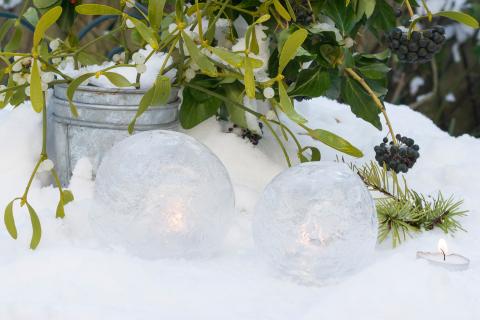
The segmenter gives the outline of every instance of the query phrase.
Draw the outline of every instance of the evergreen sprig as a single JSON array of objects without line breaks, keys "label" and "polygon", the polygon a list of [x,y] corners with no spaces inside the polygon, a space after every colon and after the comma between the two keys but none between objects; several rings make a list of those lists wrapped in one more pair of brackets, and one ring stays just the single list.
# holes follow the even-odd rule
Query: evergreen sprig
[{"label": "evergreen sprig", "polygon": [[460,230],[465,231],[457,219],[460,217],[465,216],[468,211],[460,209],[464,200],[455,200],[453,196],[445,198],[440,191],[436,196],[427,196],[409,188],[404,176],[401,177],[401,181],[396,173],[388,170],[372,161],[368,164],[359,167],[353,164],[349,164],[350,168],[356,173],[370,190],[379,192],[381,196],[375,199],[379,226],[379,234],[378,238],[381,243],[391,234],[393,247],[395,247],[414,233],[431,230],[437,226],[446,233],[454,233]]}]

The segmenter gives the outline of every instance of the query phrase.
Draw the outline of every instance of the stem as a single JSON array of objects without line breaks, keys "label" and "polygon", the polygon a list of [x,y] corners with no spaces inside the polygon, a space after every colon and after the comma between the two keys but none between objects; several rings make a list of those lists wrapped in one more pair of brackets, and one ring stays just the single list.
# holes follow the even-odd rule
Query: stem
[{"label": "stem", "polygon": [[26,203],[28,194],[30,188],[36,173],[37,173],[39,167],[42,162],[46,159],[44,155],[42,153],[40,157],[40,158],[37,162],[32,173],[30,177],[26,188],[22,197],[20,198],[22,199],[21,202],[22,205]]},{"label": "stem", "polygon": [[[231,4],[226,4],[226,7],[236,11],[244,13],[252,16],[253,17],[259,15],[255,12],[250,11],[240,8],[236,7],[238,6],[229,5]],[[220,4],[222,4],[217,1],[213,1],[213,3],[220,5]]]},{"label": "stem", "polygon": [[47,153],[46,145],[47,141],[47,112],[46,107],[45,105],[42,111],[42,147],[41,156],[48,158]]},{"label": "stem", "polygon": [[388,116],[385,108],[380,100],[369,86],[364,79],[359,76],[353,69],[349,68],[345,68],[345,70],[350,77],[351,77],[358,82],[365,89],[372,99],[377,107],[379,108],[383,115],[386,121],[391,136],[394,143],[395,144],[397,144],[397,142],[394,131]]},{"label": "stem", "polygon": [[405,3],[410,17],[413,17],[414,15],[414,13],[410,3],[409,0],[405,0]]},{"label": "stem", "polygon": [[288,153],[283,143],[278,135],[270,124],[268,120],[263,116],[262,116],[258,119],[261,120],[266,125],[276,140],[278,144],[279,144],[282,151],[287,162],[288,167],[292,167],[291,162]]},{"label": "stem", "polygon": [[38,59],[43,63],[49,68],[53,70],[56,74],[57,73],[65,79],[69,81],[70,81],[74,80],[69,76],[60,71],[59,69],[52,65],[50,63],[39,56],[38,55]]},{"label": "stem", "polygon": [[96,42],[105,38],[111,35],[112,34],[117,32],[123,29],[123,26],[120,26],[115,29],[96,38],[88,42],[82,46],[75,50],[75,53],[80,53],[78,52],[82,51],[88,47]]}]

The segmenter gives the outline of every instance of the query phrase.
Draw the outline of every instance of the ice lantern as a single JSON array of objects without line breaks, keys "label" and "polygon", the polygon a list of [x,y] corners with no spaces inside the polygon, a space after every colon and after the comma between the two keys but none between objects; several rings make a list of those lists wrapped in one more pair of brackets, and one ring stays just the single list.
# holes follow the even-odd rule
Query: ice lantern
[{"label": "ice lantern", "polygon": [[358,270],[368,262],[373,255],[377,237],[377,220],[374,202],[369,192],[357,175],[343,163],[321,161],[301,164],[286,170],[273,179],[265,189],[256,207],[253,224],[254,238],[257,245],[274,267],[286,275],[302,283],[322,285],[334,282]]},{"label": "ice lantern", "polygon": [[121,141],[109,151],[100,166],[96,177],[94,206],[91,215],[92,226],[103,239],[114,245],[120,245],[137,256],[148,258],[180,257],[185,258],[210,256],[218,250],[229,227],[234,213],[234,197],[233,188],[228,174],[223,164],[209,149],[189,136],[178,132],[157,130],[140,133]]}]

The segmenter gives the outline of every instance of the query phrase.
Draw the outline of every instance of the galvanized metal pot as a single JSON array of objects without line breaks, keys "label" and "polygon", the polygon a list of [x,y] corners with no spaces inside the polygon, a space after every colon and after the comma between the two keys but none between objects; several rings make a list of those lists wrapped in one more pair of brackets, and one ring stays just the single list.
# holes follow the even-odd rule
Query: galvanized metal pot
[{"label": "galvanized metal pot", "polygon": [[[48,129],[49,141],[48,145],[49,155],[53,159],[62,184],[67,184],[78,160],[85,157],[89,158],[93,166],[94,175],[105,153],[117,142],[129,136],[127,129],[130,122],[134,117],[145,91],[133,89],[113,89],[88,86],[82,86],[77,89],[73,99],[80,115],[76,118],[72,116],[66,94],[67,87],[63,85],[57,85],[48,101],[49,118]],[[179,101],[176,90],[172,90],[171,96],[167,105],[151,107],[137,120],[135,129],[139,131],[162,129],[176,130],[178,126],[178,113]]]}]

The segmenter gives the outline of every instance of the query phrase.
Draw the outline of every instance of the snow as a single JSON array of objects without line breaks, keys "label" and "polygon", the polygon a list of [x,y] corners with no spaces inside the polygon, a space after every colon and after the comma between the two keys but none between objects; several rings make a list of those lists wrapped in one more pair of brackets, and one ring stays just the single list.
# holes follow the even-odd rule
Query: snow
[{"label": "snow", "polygon": [[[152,87],[167,56],[167,54],[162,52],[158,52],[153,54],[149,60],[145,62],[146,70],[140,77],[140,89],[146,89]],[[65,60],[60,66],[61,71],[74,78],[86,73],[92,72],[96,72],[115,65],[111,60],[100,65],[88,65],[76,70],[73,61]],[[135,67],[116,67],[108,71],[117,73],[125,77],[130,83],[136,83],[137,71]],[[93,76],[85,81],[84,85],[89,84],[100,87],[107,88],[117,88],[103,75],[98,76],[100,77]],[[151,53],[152,49],[148,44],[145,48],[136,51],[146,57]],[[173,81],[176,75],[176,69],[174,68],[164,74]],[[169,57],[166,64],[166,68],[174,61]],[[130,64],[133,66],[134,62],[130,60]]]},{"label": "snow", "polygon": [[[478,196],[480,141],[470,136],[452,137],[436,128],[430,120],[404,106],[386,105],[398,133],[414,138],[421,147],[421,156],[418,163],[407,176],[411,186],[422,192],[434,193],[439,190],[466,200],[464,206],[472,212],[460,221],[468,231],[451,238],[436,230],[421,234],[393,250],[387,242],[377,246],[373,262],[360,272],[338,284],[323,287],[303,286],[281,277],[265,263],[253,244],[251,228],[252,210],[264,186],[285,167],[285,162],[270,135],[266,135],[257,148],[233,134],[222,133],[220,124],[212,119],[187,132],[203,142],[222,160],[230,174],[236,194],[236,217],[221,254],[211,259],[197,260],[144,260],[130,255],[121,247],[106,247],[96,239],[89,224],[88,215],[93,189],[89,163],[83,160],[76,168],[70,185],[77,199],[67,206],[65,220],[54,219],[58,192],[53,186],[42,186],[41,179],[35,179],[31,189],[30,201],[40,216],[43,229],[43,240],[36,252],[28,249],[31,226],[24,208],[14,207],[20,239],[11,240],[3,227],[0,231],[0,319],[230,319],[478,319],[480,315],[480,253],[478,249],[480,220],[479,216],[480,200]],[[0,203],[6,205],[13,197],[21,194],[40,149],[40,117],[27,104],[14,110],[0,110]],[[324,98],[298,104],[299,111],[308,119],[311,127],[328,129],[347,138],[365,153],[365,160],[373,159],[373,147],[386,135],[351,114],[349,107]],[[435,251],[439,238],[445,238],[451,251],[471,258],[471,267],[466,271],[452,272],[430,265],[425,261],[415,259],[416,250]],[[333,160],[337,152],[321,146],[323,160]],[[303,142],[312,143],[308,137],[302,136]]]}]

